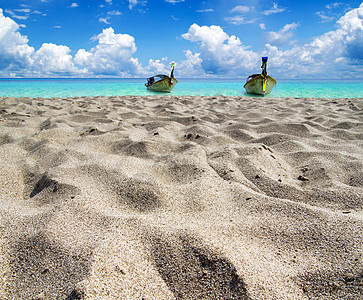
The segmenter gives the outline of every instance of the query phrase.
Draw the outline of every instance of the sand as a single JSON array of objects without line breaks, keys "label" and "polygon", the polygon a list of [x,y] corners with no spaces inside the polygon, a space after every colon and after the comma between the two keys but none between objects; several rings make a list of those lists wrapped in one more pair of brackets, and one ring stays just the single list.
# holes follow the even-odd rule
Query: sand
[{"label": "sand", "polygon": [[204,97],[155,95],[147,96],[58,98],[0,98],[0,299],[294,299],[363,299],[363,99]]}]

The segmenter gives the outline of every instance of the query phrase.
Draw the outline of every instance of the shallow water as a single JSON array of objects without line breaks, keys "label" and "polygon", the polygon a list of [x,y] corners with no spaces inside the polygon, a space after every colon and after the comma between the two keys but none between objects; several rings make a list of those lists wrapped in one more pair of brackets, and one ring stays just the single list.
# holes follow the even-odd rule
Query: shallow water
[{"label": "shallow water", "polygon": [[[23,97],[44,97],[48,98],[57,97],[98,96],[148,95],[155,95],[155,92],[147,91],[144,85],[146,79],[0,79],[0,96]],[[352,81],[344,80],[280,80],[268,97],[308,97],[331,98],[356,98],[363,97],[363,80]],[[243,87],[244,83],[244,79],[179,79],[179,82],[170,94],[173,95],[216,96],[216,95],[235,96],[253,96],[246,93]]]}]

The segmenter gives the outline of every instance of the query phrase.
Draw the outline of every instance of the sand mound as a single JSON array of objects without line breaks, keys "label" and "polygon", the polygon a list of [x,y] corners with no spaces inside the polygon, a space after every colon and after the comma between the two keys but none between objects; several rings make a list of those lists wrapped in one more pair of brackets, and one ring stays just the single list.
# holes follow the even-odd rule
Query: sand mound
[{"label": "sand mound", "polygon": [[40,98],[0,98],[0,299],[314,299],[358,299],[363,293],[363,99],[263,98],[229,97],[126,96],[122,97]]}]

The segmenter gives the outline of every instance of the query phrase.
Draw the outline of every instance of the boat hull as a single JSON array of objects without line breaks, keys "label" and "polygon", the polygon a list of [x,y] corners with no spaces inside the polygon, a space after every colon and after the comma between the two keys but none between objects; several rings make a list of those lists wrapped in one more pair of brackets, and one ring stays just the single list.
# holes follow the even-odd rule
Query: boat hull
[{"label": "boat hull", "polygon": [[148,90],[159,92],[171,92],[172,90],[178,82],[179,81],[175,78],[173,78],[173,84],[170,83],[171,79],[172,78],[165,78],[161,80],[156,82],[155,82],[147,87]]},{"label": "boat hull", "polygon": [[246,89],[247,93],[252,94],[265,95],[270,93],[277,82],[274,78],[268,75],[267,77],[266,86],[266,90],[264,94],[263,89],[263,78],[262,76],[258,76],[254,77],[250,80],[245,83],[244,88]]}]

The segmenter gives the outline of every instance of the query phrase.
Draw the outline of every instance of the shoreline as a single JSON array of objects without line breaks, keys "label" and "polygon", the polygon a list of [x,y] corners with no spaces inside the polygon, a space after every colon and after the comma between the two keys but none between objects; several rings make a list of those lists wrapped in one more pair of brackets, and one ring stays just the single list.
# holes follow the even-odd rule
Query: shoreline
[{"label": "shoreline", "polygon": [[359,297],[363,292],[363,172],[363,98],[320,98],[221,96],[136,95],[132,96],[92,96],[58,98],[0,97],[0,276],[0,298],[47,299],[263,299],[335,299]]}]

